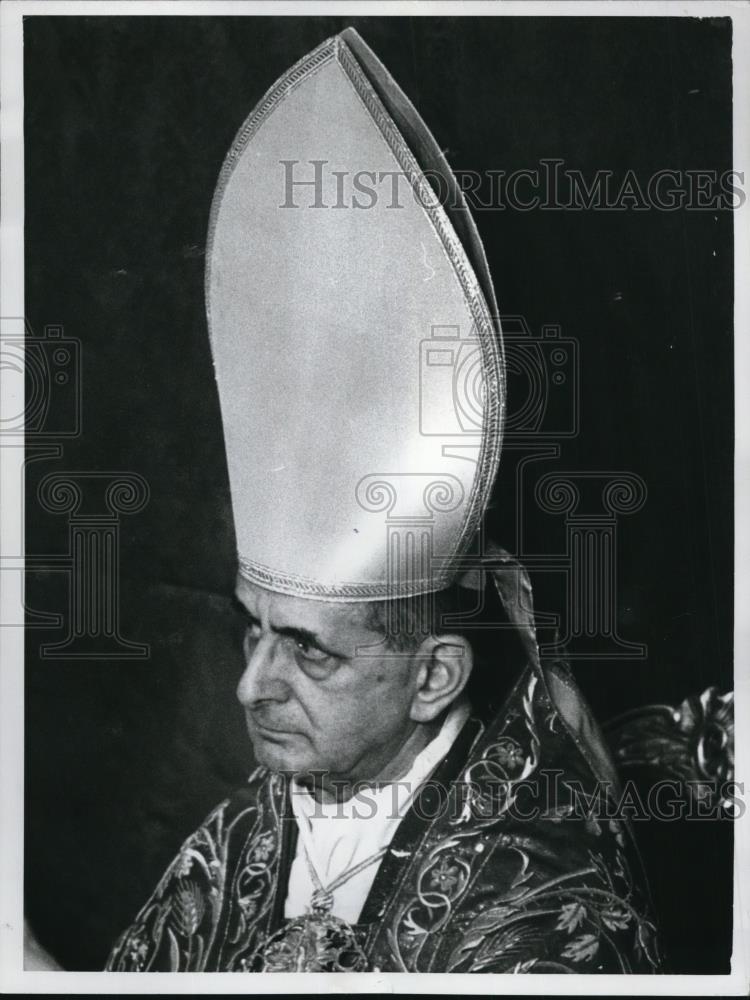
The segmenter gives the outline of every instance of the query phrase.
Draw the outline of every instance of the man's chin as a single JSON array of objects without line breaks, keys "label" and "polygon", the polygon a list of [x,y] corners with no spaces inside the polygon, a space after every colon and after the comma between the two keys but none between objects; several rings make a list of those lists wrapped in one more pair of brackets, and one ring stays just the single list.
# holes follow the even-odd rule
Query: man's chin
[{"label": "man's chin", "polygon": [[272,771],[293,773],[306,772],[311,766],[309,755],[304,753],[304,748],[298,745],[296,740],[273,740],[265,739],[254,733],[252,737],[253,752],[256,762]]}]

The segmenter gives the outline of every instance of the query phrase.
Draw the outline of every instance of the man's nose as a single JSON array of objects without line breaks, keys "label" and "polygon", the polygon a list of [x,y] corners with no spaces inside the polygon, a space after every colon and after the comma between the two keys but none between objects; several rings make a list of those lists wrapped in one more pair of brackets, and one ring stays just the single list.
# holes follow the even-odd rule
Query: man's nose
[{"label": "man's nose", "polygon": [[257,642],[247,658],[246,665],[237,687],[237,697],[245,708],[263,701],[285,701],[289,695],[289,687],[285,677],[282,651],[275,635],[262,638]]}]

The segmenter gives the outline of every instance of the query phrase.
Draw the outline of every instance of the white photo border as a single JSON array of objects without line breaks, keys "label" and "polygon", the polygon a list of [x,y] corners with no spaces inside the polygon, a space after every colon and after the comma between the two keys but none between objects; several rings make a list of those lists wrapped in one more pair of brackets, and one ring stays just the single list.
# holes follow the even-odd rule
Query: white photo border
[{"label": "white photo border", "polygon": [[[23,970],[23,833],[24,829],[23,628],[0,628],[0,947],[0,988],[2,992],[79,994],[149,993],[359,993],[581,995],[747,995],[750,985],[750,814],[735,820],[733,956],[729,975],[567,975],[501,975],[369,973],[345,974],[182,973],[36,972]],[[359,2],[347,0],[280,2],[268,0],[11,0],[0,5],[0,146],[2,182],[0,212],[0,317],[24,316],[24,268],[23,18],[33,16],[267,16],[351,14],[361,16],[667,17],[730,17],[733,23],[734,167],[742,173],[750,167],[750,5],[739,0],[689,0],[682,2],[632,0],[548,2],[514,0]],[[750,205],[747,200],[734,213],[735,280],[735,317],[735,663],[750,663],[750,416]],[[23,551],[23,468],[7,448],[0,450],[0,552]],[[741,786],[748,771],[750,671],[735,670],[736,776]],[[20,620],[19,594],[8,588],[0,573],[0,621]],[[0,401],[4,412],[23,412],[22,391],[1,372]]]}]

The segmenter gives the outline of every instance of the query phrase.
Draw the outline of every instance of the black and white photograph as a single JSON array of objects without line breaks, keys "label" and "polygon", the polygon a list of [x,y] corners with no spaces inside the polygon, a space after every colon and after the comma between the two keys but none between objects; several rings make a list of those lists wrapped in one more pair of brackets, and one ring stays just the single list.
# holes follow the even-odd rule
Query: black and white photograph
[{"label": "black and white photograph", "polygon": [[729,3],[128,3],[10,2],[3,5],[1,415],[2,861],[0,983],[21,992],[395,992],[748,993],[748,934],[742,720],[743,566],[750,554],[741,519],[750,473],[743,436],[748,247],[748,5]]}]

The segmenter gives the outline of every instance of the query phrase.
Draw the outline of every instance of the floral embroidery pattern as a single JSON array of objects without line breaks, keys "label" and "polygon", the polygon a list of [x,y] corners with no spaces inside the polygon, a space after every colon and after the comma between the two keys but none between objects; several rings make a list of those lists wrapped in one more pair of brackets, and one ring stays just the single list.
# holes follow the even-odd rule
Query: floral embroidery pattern
[{"label": "floral embroidery pattern", "polygon": [[[416,877],[414,894],[394,909],[386,937],[393,967],[404,971],[547,972],[655,971],[658,967],[654,925],[645,917],[628,865],[624,824],[616,820],[598,822],[592,807],[577,817],[569,804],[550,809],[544,819],[525,826],[512,816],[522,782],[537,773],[543,756],[543,741],[565,740],[564,729],[550,724],[550,704],[533,672],[521,700],[522,712],[507,714],[505,728],[467,769],[454,793],[463,805],[458,817],[437,825],[429,862]],[[379,968],[387,968],[388,953],[374,952]],[[544,735],[538,730],[537,713],[544,720]],[[567,823],[578,823],[572,836],[567,834]],[[475,883],[478,901],[466,890]],[[550,835],[548,848],[546,829],[559,832]],[[565,758],[552,754],[555,761]]]},{"label": "floral embroidery pattern", "polygon": [[[502,961],[508,945],[508,930],[527,926],[529,936],[546,956],[545,967],[549,966],[552,954],[558,971],[562,971],[562,959],[569,959],[571,967],[590,962],[599,956],[602,947],[616,956],[620,972],[632,972],[630,953],[656,968],[657,960],[653,947],[655,928],[633,907],[628,894],[618,895],[612,878],[601,857],[590,851],[588,868],[551,879],[517,893],[507,893],[503,905],[484,912],[469,928],[469,932],[452,956],[452,968],[464,971],[478,971]],[[616,944],[612,933],[630,931],[630,941]],[[467,956],[476,949],[476,953],[465,970]],[[556,917],[553,927],[549,926],[549,916]]]},{"label": "floral embroidery pattern", "polygon": [[271,834],[264,834],[252,850],[252,857],[254,861],[266,862],[274,852],[276,844],[276,838]]},{"label": "floral embroidery pattern", "polygon": [[133,937],[129,943],[128,950],[128,957],[135,967],[140,971],[148,951],[148,947],[146,942],[137,937]]},{"label": "floral embroidery pattern", "polygon": [[[256,937],[254,930],[268,913],[273,896],[280,822],[277,806],[279,795],[278,780],[260,768],[251,778],[250,804],[233,808],[230,800],[222,803],[187,841],[132,925],[121,937],[109,958],[107,969],[114,971],[203,971],[231,966],[239,951],[251,951]],[[228,907],[232,917],[219,936],[219,924]],[[246,847],[233,860],[235,842]],[[239,945],[232,953],[231,944]]]},{"label": "floral embroidery pattern", "polygon": [[443,857],[438,865],[430,874],[430,883],[444,891],[452,889],[458,883],[460,876],[460,871],[458,867],[449,863],[447,858]]},{"label": "floral embroidery pattern", "polygon": [[523,750],[515,740],[506,738],[498,741],[492,748],[492,756],[506,769],[510,772],[514,771],[523,765],[525,759]]}]

